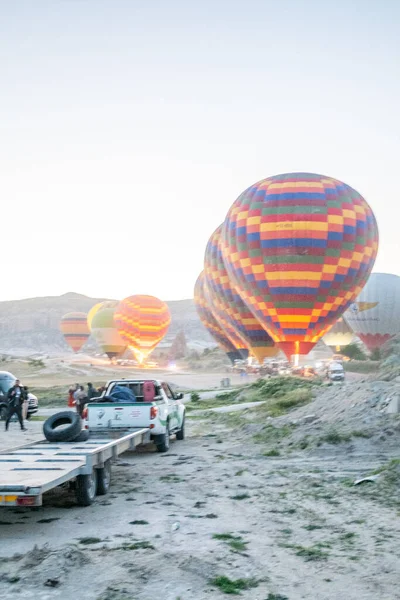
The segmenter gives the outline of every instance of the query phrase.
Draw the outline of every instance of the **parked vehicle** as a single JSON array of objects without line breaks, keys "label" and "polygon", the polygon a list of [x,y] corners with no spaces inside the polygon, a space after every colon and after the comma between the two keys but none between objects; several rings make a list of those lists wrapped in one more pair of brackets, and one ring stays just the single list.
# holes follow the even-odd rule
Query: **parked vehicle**
[{"label": "parked vehicle", "polygon": [[328,364],[327,371],[327,378],[331,381],[335,382],[336,381],[344,381],[345,379],[345,372],[342,364],[338,362],[332,362]]}]

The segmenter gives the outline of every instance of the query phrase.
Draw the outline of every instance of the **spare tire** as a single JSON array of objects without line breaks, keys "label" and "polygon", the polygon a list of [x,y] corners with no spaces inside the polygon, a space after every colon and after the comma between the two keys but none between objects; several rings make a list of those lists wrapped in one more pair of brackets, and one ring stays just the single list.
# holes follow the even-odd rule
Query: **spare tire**
[{"label": "spare tire", "polygon": [[[43,424],[43,431],[44,435],[49,442],[70,442],[75,440],[79,435],[82,429],[82,421],[78,413],[71,411],[62,411],[49,417]],[[67,425],[68,426],[60,429],[57,429],[63,425]]]},{"label": "spare tire", "polygon": [[74,443],[78,443],[87,441],[89,438],[89,430],[85,429],[82,429],[78,436],[73,440],[70,441],[73,441]]}]

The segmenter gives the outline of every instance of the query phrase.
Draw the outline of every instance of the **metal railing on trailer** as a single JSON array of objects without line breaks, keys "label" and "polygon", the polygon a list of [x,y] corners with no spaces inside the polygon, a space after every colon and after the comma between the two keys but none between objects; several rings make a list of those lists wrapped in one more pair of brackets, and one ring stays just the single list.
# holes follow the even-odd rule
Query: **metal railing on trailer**
[{"label": "metal railing on trailer", "polygon": [[147,427],[133,430],[107,431],[97,432],[84,442],[76,443],[51,443],[44,441],[25,446],[10,452],[4,451],[0,454],[0,506],[41,506],[44,493],[69,481],[76,480],[76,494],[78,503],[83,506],[91,505],[96,495],[107,494],[111,479],[111,462],[124,452],[135,449],[138,445],[149,442],[151,432]]}]

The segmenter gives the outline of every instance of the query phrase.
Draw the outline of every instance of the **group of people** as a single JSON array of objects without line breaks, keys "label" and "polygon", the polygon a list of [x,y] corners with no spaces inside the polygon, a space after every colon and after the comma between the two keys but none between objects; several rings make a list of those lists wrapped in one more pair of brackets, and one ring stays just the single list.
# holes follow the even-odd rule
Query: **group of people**
[{"label": "group of people", "polygon": [[98,389],[95,388],[92,383],[88,383],[86,391],[83,385],[77,384],[69,389],[68,406],[72,408],[75,406],[77,411],[81,417],[86,403],[92,399],[92,398],[100,396],[104,389],[103,387]]},{"label": "group of people", "polygon": [[5,423],[5,431],[8,431],[10,421],[13,416],[16,415],[20,424],[21,430],[25,431],[27,430],[24,425],[24,418],[26,419],[28,404],[28,388],[25,386],[21,386],[20,381],[16,380],[14,385],[9,390],[7,395],[8,407],[8,411]]}]

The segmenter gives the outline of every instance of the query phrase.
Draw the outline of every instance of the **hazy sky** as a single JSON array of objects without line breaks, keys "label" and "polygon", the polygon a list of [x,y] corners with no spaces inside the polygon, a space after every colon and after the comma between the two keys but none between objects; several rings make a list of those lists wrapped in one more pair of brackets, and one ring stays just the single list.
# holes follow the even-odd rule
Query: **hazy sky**
[{"label": "hazy sky", "polygon": [[289,171],[310,171],[340,178],[363,194],[377,215],[381,242],[375,270],[400,274],[400,115],[400,2],[391,0],[0,0],[0,192],[2,211],[2,271],[0,300],[74,292],[119,298],[136,293],[150,293],[169,300],[191,297],[195,279],[202,268],[204,248],[210,234],[223,220],[232,202],[247,186],[264,177]]}]

